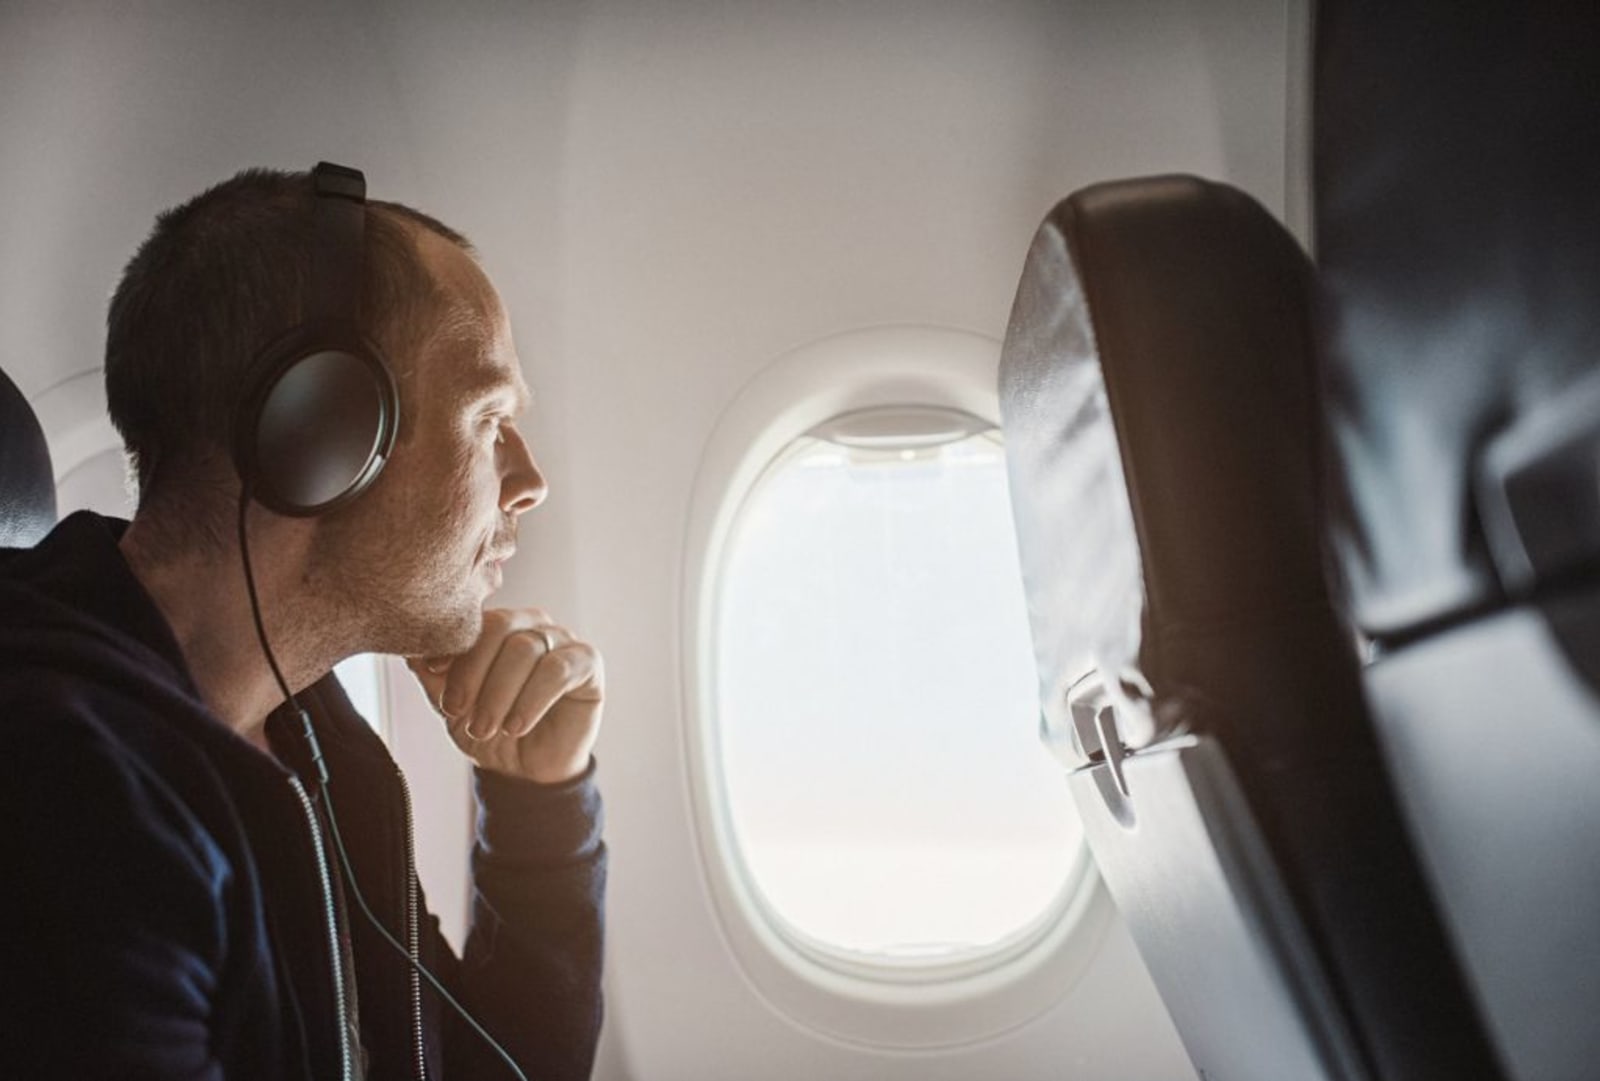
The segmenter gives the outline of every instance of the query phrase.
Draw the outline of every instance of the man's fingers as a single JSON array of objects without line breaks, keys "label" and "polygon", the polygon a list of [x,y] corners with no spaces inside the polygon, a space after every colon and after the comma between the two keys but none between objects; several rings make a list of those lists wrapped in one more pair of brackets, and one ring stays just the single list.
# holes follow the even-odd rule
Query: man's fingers
[{"label": "man's fingers", "polygon": [[441,700],[447,680],[450,658],[428,659],[416,657],[407,657],[405,662],[421,686],[430,703],[442,712]]},{"label": "man's fingers", "polygon": [[531,610],[514,610],[494,609],[485,612],[483,629],[476,643],[452,662],[442,696],[437,702],[448,717],[458,718],[475,703],[485,678],[496,659],[507,635],[518,630],[533,628],[545,614]]},{"label": "man's fingers", "polygon": [[557,627],[546,625],[512,633],[505,638],[470,708],[471,717],[468,732],[475,739],[492,738],[502,730],[524,687],[543,671],[552,649],[567,637]]},{"label": "man's fingers", "polygon": [[464,712],[452,717],[441,704],[447,681],[449,659],[440,671],[430,670],[420,658],[407,658],[407,663],[416,678],[431,706],[440,713],[445,722],[447,731],[453,740],[464,749],[470,739],[466,731],[466,723],[470,718],[470,714]]},{"label": "man's fingers", "polygon": [[[585,688],[599,688],[598,654],[585,643],[573,643],[562,647],[544,658],[521,689],[505,720],[506,731],[519,738],[530,732],[559,701],[570,696],[582,701]],[[590,696],[598,701],[598,695]]]},{"label": "man's fingers", "polygon": [[581,771],[591,752],[598,730],[604,694],[603,662],[599,652],[538,609],[486,611],[482,635],[470,649],[455,657],[412,657],[406,661],[433,704],[445,718],[452,739],[478,766],[547,783],[563,782]]}]

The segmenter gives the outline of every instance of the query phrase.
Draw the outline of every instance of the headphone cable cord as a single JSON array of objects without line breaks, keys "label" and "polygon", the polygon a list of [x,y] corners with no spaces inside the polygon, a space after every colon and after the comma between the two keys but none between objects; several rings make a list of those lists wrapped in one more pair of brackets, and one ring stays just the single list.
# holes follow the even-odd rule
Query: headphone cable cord
[{"label": "headphone cable cord", "polygon": [[345,881],[365,918],[384,940],[404,958],[509,1067],[520,1081],[528,1081],[527,1076],[504,1048],[443,985],[436,976],[389,931],[371,910],[359,887],[338,826],[329,785],[330,775],[309,716],[288,686],[270,646],[264,626],[249,553],[246,515],[251,499],[247,482],[240,492],[239,541],[248,595],[257,636],[272,673],[287,702],[301,722],[302,731],[317,772],[317,794],[324,804],[328,824],[343,871]]}]

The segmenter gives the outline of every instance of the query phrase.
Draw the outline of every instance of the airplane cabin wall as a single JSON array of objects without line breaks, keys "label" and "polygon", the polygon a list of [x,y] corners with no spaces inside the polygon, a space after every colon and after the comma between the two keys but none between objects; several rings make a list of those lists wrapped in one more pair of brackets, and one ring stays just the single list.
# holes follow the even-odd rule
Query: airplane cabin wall
[{"label": "airplane cabin wall", "polygon": [[[500,599],[542,605],[601,645],[609,670],[609,708],[599,753],[612,853],[608,1019],[598,1081],[674,1081],[681,1078],[1172,1079],[1192,1073],[1121,921],[1106,928],[1078,985],[1029,1024],[996,1039],[936,1054],[865,1049],[820,1036],[780,1015],[753,992],[720,933],[700,867],[685,764],[681,612],[689,499],[711,430],[744,385],[780,355],[833,334],[886,323],[958,328],[1000,339],[1030,235],[1056,199],[1093,180],[1183,170],[1233,182],[1294,222],[1304,203],[1296,123],[1303,7],[1292,0],[816,4],[676,2],[239,4],[19,2],[0,7],[0,362],[31,398],[98,365],[107,292],[157,211],[248,164],[303,168],[324,157],[365,168],[373,195],[417,204],[471,235],[505,296],[537,403],[524,429],[551,482],[550,501],[527,519]],[[432,858],[430,891],[459,919],[447,862]],[[466,814],[451,794],[432,813],[444,834],[465,830]]]}]

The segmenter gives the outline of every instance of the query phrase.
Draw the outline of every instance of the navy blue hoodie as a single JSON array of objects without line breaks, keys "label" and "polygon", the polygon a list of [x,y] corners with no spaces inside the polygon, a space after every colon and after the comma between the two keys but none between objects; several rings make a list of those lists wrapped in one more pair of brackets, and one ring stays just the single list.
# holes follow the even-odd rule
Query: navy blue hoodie
[{"label": "navy blue hoodie", "polygon": [[[201,700],[171,630],[116,548],[126,523],[82,512],[67,519],[33,550],[0,550],[0,1017],[8,1034],[0,1053],[0,1076],[34,1079],[403,1079],[425,1074],[434,1081],[477,1081],[513,1076],[481,1039],[466,1028],[360,914],[329,843],[325,802],[287,711],[269,717],[267,732],[279,760],[262,754],[217,719]],[[472,925],[461,959],[454,955],[417,892],[410,848],[409,798],[388,751],[329,676],[300,696],[312,716],[331,776],[329,791],[361,893],[386,928],[421,957],[535,1080],[578,1081],[590,1074],[601,1019],[600,978],[606,857],[593,771],[566,785],[544,786],[479,772]],[[358,1037],[341,1022],[340,1000],[359,1021]]]}]

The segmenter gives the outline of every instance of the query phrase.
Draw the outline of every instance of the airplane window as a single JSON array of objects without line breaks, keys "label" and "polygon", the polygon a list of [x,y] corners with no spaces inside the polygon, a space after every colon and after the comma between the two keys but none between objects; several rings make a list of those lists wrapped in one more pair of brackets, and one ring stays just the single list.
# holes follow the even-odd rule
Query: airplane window
[{"label": "airplane window", "polygon": [[1001,948],[1038,925],[1075,875],[1083,849],[1082,830],[1058,767],[1039,742],[1037,687],[999,433],[983,420],[953,410],[881,408],[836,418],[793,442],[769,466],[738,510],[724,561],[715,634],[716,739],[728,816],[746,877],[785,931],[812,948],[880,964],[936,964]]}]

